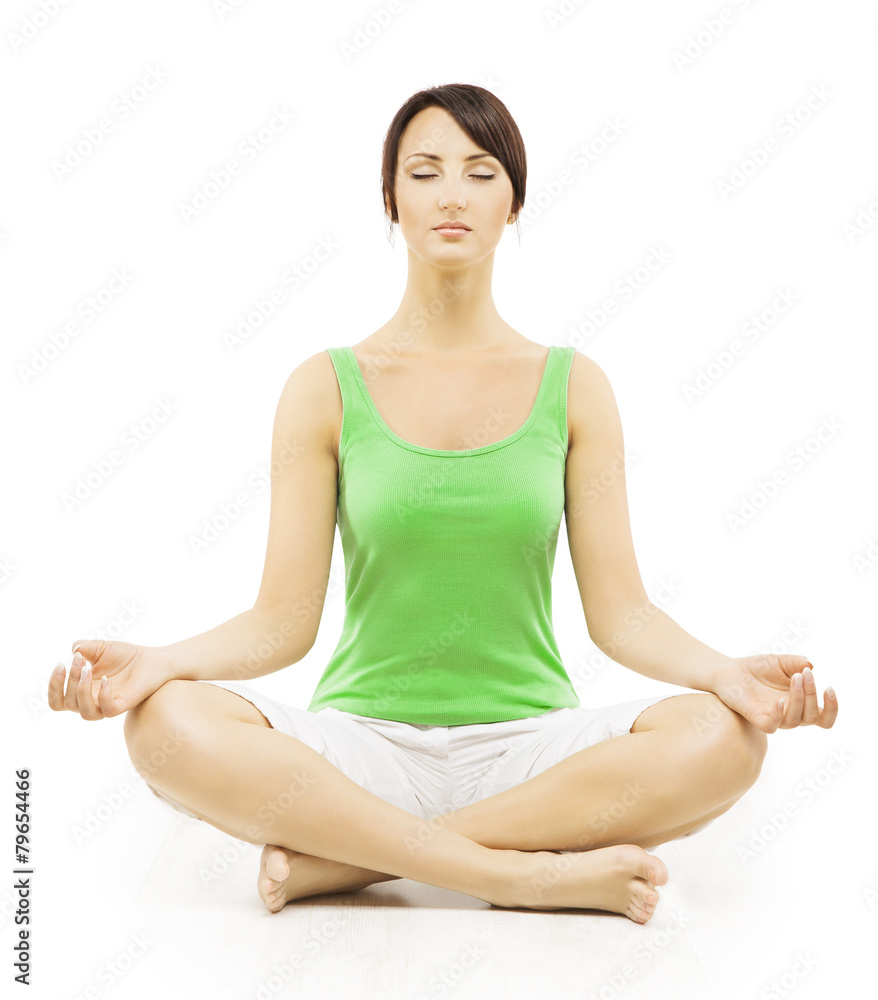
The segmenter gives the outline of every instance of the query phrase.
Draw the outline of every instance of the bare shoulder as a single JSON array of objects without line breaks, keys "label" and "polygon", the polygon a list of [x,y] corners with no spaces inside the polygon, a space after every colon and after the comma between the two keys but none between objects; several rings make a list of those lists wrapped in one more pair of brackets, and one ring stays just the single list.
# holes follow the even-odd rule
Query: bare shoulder
[{"label": "bare shoulder", "polygon": [[342,415],[342,401],[333,363],[326,349],[306,357],[291,371],[283,388],[278,406],[278,420],[290,427],[314,437],[335,455]]},{"label": "bare shoulder", "polygon": [[579,351],[575,351],[569,376],[567,409],[569,445],[573,446],[574,440],[584,441],[614,431],[619,417],[614,394],[608,377],[599,364]]}]

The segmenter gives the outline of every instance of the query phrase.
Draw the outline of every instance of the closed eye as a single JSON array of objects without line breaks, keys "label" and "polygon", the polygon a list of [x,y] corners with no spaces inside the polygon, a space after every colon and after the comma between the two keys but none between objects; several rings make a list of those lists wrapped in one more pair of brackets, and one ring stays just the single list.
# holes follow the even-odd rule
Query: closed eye
[{"label": "closed eye", "polygon": [[[423,179],[438,176],[434,174],[416,174],[414,173],[410,175],[413,179]],[[495,178],[495,173],[490,175],[469,175],[472,177],[477,179],[490,180]]]}]

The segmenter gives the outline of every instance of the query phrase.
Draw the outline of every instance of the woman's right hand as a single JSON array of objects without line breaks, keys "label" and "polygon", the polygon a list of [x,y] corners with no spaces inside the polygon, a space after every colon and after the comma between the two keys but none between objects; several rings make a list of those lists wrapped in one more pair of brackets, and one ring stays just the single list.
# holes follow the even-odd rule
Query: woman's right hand
[{"label": "woman's right hand", "polygon": [[[137,645],[121,641],[81,640],[73,644],[78,649],[72,663],[66,693],[64,689],[65,671],[63,664],[58,664],[48,682],[48,704],[54,711],[77,711],[82,718],[91,721],[117,716],[136,706],[174,676],[173,663],[166,654],[153,647]],[[108,679],[104,685],[101,680],[104,675]]]}]

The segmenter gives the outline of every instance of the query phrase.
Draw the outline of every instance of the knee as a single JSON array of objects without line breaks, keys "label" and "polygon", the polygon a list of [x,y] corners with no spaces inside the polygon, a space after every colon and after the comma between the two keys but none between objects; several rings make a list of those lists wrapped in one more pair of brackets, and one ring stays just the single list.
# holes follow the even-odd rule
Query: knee
[{"label": "knee", "polygon": [[136,770],[149,783],[168,762],[179,760],[180,751],[192,743],[194,735],[185,710],[185,702],[192,680],[173,679],[165,683],[152,694],[127,712],[123,730],[130,758]]},{"label": "knee", "polygon": [[759,777],[767,750],[768,738],[766,734],[724,703],[718,696],[710,691],[698,696],[700,701],[692,720],[700,737],[699,742],[703,747],[706,743],[722,764],[724,770],[732,770],[750,787]]}]

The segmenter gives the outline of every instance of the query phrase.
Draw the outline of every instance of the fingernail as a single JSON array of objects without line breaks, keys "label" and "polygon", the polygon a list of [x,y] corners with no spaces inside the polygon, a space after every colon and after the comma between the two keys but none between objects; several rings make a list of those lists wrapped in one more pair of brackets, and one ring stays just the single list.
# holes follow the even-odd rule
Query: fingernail
[{"label": "fingernail", "polygon": [[832,686],[828,686],[826,689],[826,694],[834,699],[835,695],[834,689]]},{"label": "fingernail", "polygon": [[803,674],[809,678],[813,676],[811,669],[809,667],[805,667],[803,670]]},{"label": "fingernail", "polygon": [[108,684],[108,680],[106,676],[101,677],[101,686],[102,688],[106,688]]},{"label": "fingernail", "polygon": [[85,661],[81,654],[78,651],[74,656],[73,661],[73,665],[77,666],[81,666]]}]

